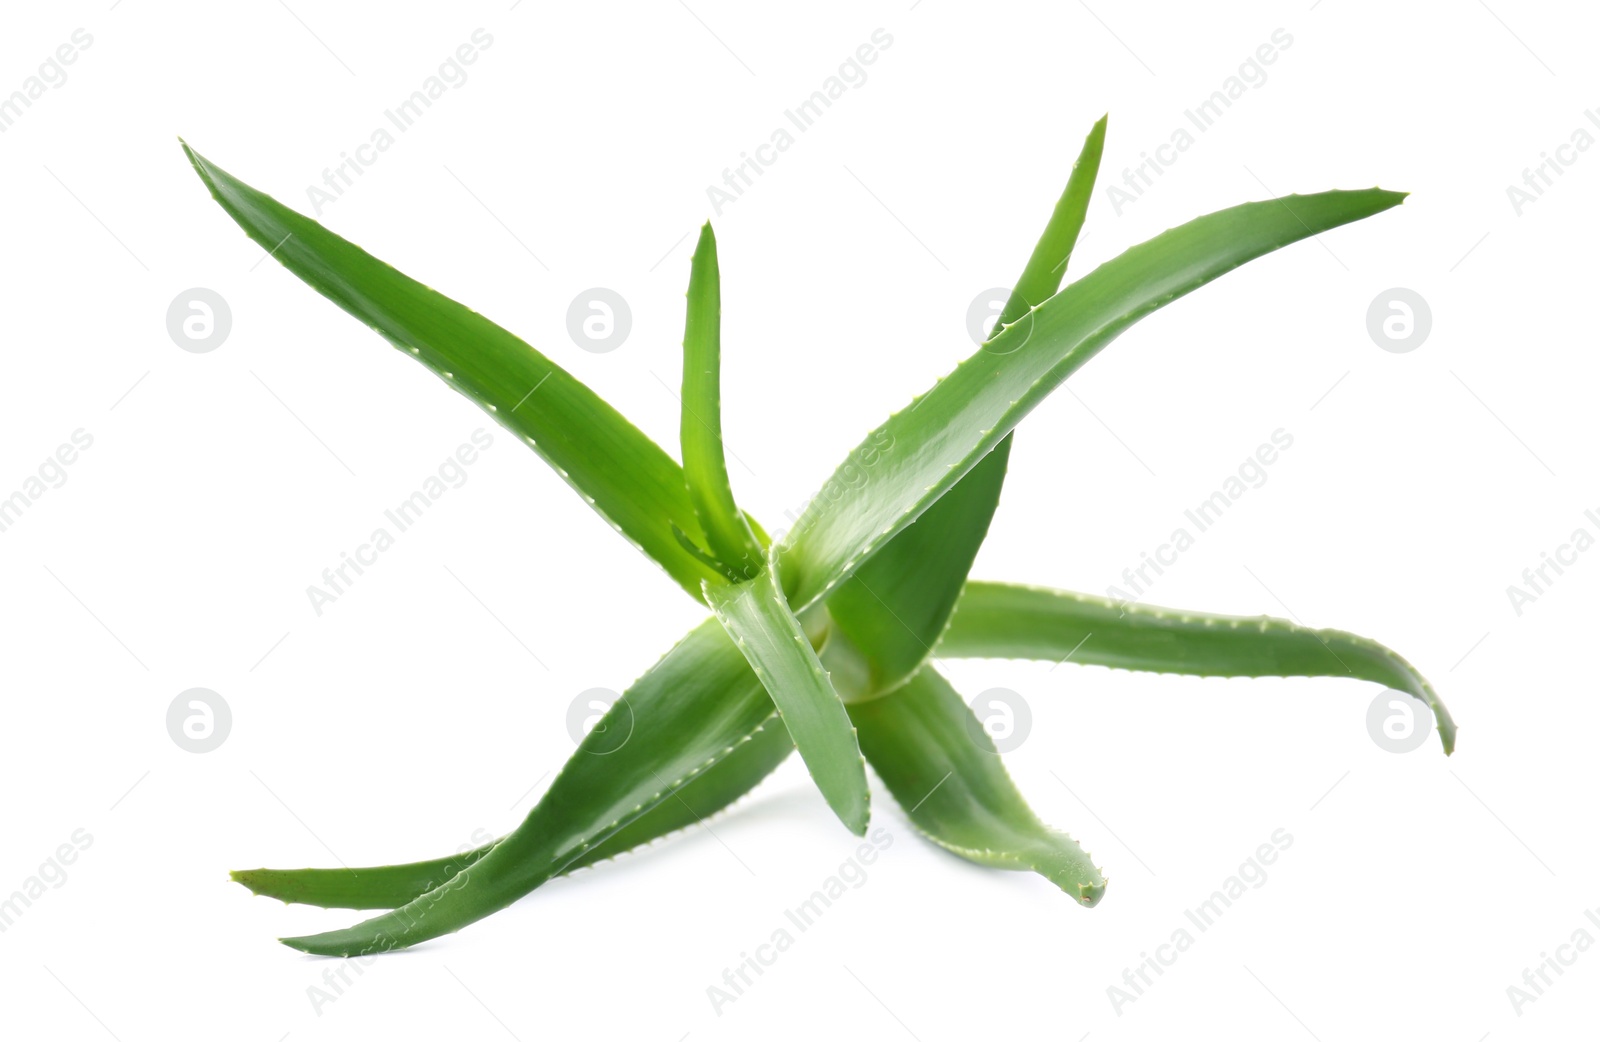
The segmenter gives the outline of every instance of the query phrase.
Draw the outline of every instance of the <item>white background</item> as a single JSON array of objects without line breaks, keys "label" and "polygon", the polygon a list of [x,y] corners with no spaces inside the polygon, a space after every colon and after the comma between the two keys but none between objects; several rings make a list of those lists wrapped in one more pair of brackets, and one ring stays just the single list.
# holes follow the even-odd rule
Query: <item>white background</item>
[{"label": "white background", "polygon": [[[124,0],[12,11],[0,43],[0,94],[15,90],[79,27],[94,43],[0,138],[6,364],[0,391],[0,494],[10,495],[79,427],[94,443],[0,540],[6,703],[0,895],[22,885],[79,828],[93,843],[0,937],[5,1034],[75,1039],[564,1038],[1171,1038],[1197,1029],[1228,1038],[1569,1038],[1593,1029],[1600,953],[1588,952],[1519,1016],[1506,991],[1600,907],[1592,807],[1596,553],[1585,556],[1518,617],[1505,590],[1600,507],[1592,466],[1594,151],[1518,215],[1505,190],[1588,121],[1595,22],[1578,4],[1168,3],[744,5],[711,0],[623,5],[166,3]],[[1403,207],[1256,262],[1139,324],[1021,426],[1004,500],[975,575],[1102,592],[1279,427],[1295,446],[1149,593],[1149,602],[1201,610],[1286,615],[1383,639],[1430,675],[1462,726],[1457,754],[1384,752],[1364,725],[1376,686],[1343,680],[1198,680],[1029,663],[963,662],[949,674],[967,694],[1004,685],[1029,700],[1034,730],[1006,764],[1041,816],[1079,836],[1112,880],[1103,904],[1086,912],[1038,877],[979,869],[926,845],[875,782],[875,818],[895,839],[867,877],[720,1016],[705,992],[855,848],[794,761],[713,824],[546,889],[462,933],[375,961],[330,1003],[311,1001],[328,965],[272,941],[363,918],[249,897],[227,868],[383,863],[438,855],[517,823],[571,751],[566,708],[586,688],[622,689],[704,613],[488,417],[269,261],[206,196],[174,138],[307,213],[307,190],[480,27],[494,40],[454,88],[321,216],[330,227],[521,334],[675,451],[683,294],[694,227],[714,212],[705,192],[880,27],[894,38],[868,75],[720,216],[727,437],[740,501],[776,528],[870,427],[974,348],[963,327],[969,302],[1018,273],[1094,118],[1112,112],[1104,166],[1076,273],[1196,214],[1270,194],[1378,184],[1415,193]],[[319,618],[305,593],[480,426],[498,433],[468,477]],[[1295,840],[1269,874],[1137,1001],[1116,1011],[1106,992],[1278,828]],[[1105,191],[1281,27],[1294,43],[1144,196],[1117,212]],[[1366,331],[1367,306],[1391,286],[1417,290],[1432,306],[1432,334],[1408,354],[1380,351]],[[608,355],[575,347],[564,318],[575,293],[614,288],[632,305],[632,335]],[[224,295],[234,328],[213,353],[179,351],[165,329],[168,303],[196,285]],[[191,754],[167,736],[168,703],[196,685],[226,697],[234,729],[217,751]]]}]

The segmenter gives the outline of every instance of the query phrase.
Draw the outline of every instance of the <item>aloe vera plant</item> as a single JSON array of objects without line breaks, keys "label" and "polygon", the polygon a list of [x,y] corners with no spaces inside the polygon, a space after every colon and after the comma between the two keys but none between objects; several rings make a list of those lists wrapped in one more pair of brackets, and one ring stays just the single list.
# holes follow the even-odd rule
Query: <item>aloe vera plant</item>
[{"label": "aloe vera plant", "polygon": [[1163,233],[1060,288],[1083,222],[1103,150],[1106,120],[1091,129],[1065,188],[988,340],[956,369],[866,437],[777,543],[737,505],[728,477],[720,426],[720,285],[715,238],[708,223],[693,253],[684,340],[681,465],[573,376],[511,333],[410,278],[184,148],[196,172],[228,215],[290,271],[472,398],[552,465],[602,517],[712,613],[628,689],[603,723],[631,714],[633,738],[620,748],[598,748],[604,727],[594,729],[524,821],[501,839],[460,855],[411,864],[353,869],[250,870],[232,876],[254,893],[325,907],[387,910],[350,928],[282,941],[310,953],[349,957],[402,948],[461,929],[563,874],[607,859],[726,808],[797,750],[829,807],[852,832],[864,833],[870,816],[867,763],[930,841],[976,863],[1039,873],[1086,907],[1100,901],[1106,879],[1075,841],[1034,816],[963,699],[932,663],[936,658],[1032,658],[1207,676],[1350,676],[1407,692],[1431,707],[1446,754],[1454,748],[1455,724],[1427,681],[1393,651],[1367,638],[1268,618],[1237,618],[1122,605],[1088,595],[969,580],[968,573],[997,505],[1015,426],[1072,373],[1138,319],[1257,256],[1399,205],[1404,194],[1376,189],[1298,195],[1230,207]]}]

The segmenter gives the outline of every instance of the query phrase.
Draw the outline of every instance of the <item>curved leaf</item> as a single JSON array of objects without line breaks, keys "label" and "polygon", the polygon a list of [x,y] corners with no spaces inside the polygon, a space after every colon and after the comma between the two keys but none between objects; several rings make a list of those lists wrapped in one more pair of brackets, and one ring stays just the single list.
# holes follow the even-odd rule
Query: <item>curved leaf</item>
[{"label": "curved leaf", "polygon": [[[455,931],[510,904],[543,883],[575,866],[724,758],[774,718],[772,702],[734,644],[713,619],[699,625],[629,689],[588,736],[523,823],[480,858],[435,887],[392,911],[349,928],[306,937],[282,938],[284,944],[313,954],[355,956],[402,948]],[[619,747],[616,734],[630,735]]]},{"label": "curved leaf", "polygon": [[935,656],[946,658],[1025,658],[1099,665],[1131,670],[1210,676],[1276,676],[1347,677],[1375,682],[1413,695],[1432,709],[1446,755],[1453,751],[1457,726],[1428,681],[1397,653],[1375,641],[1339,630],[1311,629],[1281,618],[1214,615],[1123,604],[1090,595],[1000,583],[972,582],[965,589]]},{"label": "curved leaf", "polygon": [[[1372,190],[1327,192],[1245,204],[1201,217],[1123,252],[1017,319],[912,404],[872,432],[808,506],[778,549],[791,604],[800,612],[828,594],[886,542],[911,523],[981,460],[1026,414],[1080,366],[1140,318],[1250,260],[1316,233],[1390,209],[1405,197],[1402,193]],[[864,469],[854,461],[864,453],[875,453],[876,463]]]},{"label": "curved leaf", "polygon": [[703,578],[717,575],[679,545],[672,531],[674,525],[697,538],[702,532],[679,466],[659,447],[584,384],[518,338],[482,316],[405,275],[316,223],[233,177],[185,145],[184,150],[213,197],[253,240],[303,281],[429,368],[533,448],[599,513],[697,599]]},{"label": "curved leaf", "polygon": [[[794,749],[786,729],[770,718],[730,752],[676,789],[672,798],[662,800],[571,863],[560,873],[564,875],[615,857],[654,840],[708,819],[744,796],[775,769]],[[256,894],[314,906],[359,909],[392,909],[405,904],[444,883],[491,851],[498,840],[455,856],[407,864],[356,868],[279,870],[261,869],[233,872],[230,876]]]},{"label": "curved leaf", "polygon": [[892,694],[850,706],[863,749],[874,768],[915,825],[935,843],[971,861],[995,867],[1038,872],[1088,908],[1104,896],[1105,878],[1072,837],[1046,827],[1034,814],[1016,790],[988,734],[948,682],[930,666],[925,668]]}]

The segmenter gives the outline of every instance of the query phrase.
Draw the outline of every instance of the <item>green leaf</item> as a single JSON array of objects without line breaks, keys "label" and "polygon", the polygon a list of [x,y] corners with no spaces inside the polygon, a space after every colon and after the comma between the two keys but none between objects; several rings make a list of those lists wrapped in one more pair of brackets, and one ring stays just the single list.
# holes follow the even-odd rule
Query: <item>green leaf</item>
[{"label": "green leaf", "polygon": [[702,549],[681,529],[673,524],[672,529],[675,538],[683,549],[706,567],[711,572],[721,577],[723,581],[730,583],[745,581],[746,577],[739,573],[734,572],[731,568],[706,550]]},{"label": "green leaf", "polygon": [[1108,116],[1103,116],[1091,129],[1075,161],[1066,186],[1011,295],[993,327],[990,339],[1057,292],[1082,229],[1102,158]]},{"label": "green leaf", "polygon": [[[488,852],[434,888],[387,913],[350,927],[317,935],[282,939],[284,944],[313,954],[355,956],[402,948],[456,931],[510,904],[548,880],[567,871],[631,828],[655,807],[674,799],[695,779],[726,758],[764,726],[777,726],[772,702],[734,644],[715,621],[708,618],[632,686],[588,736],[523,823]],[[619,747],[615,735],[629,735]]]},{"label": "green leaf", "polygon": [[367,909],[390,909],[403,905],[452,878],[464,868],[482,858],[496,844],[490,843],[454,856],[403,864],[358,868],[251,869],[230,872],[230,878],[257,895],[294,903],[330,908]]},{"label": "green leaf", "polygon": [[433,371],[537,451],[599,513],[698,599],[702,580],[715,574],[679,544],[671,531],[674,524],[694,538],[703,534],[680,467],[658,446],[580,381],[502,327],[405,275],[319,225],[242,182],[184,145],[185,152],[213,197],[256,243],[303,281]]},{"label": "green leaf", "polygon": [[954,487],[827,596],[827,612],[867,663],[866,695],[882,694],[905,682],[933,653],[992,520],[1006,472],[1012,438],[1007,437]]},{"label": "green leaf", "polygon": [[774,569],[769,567],[753,580],[735,585],[705,585],[705,598],[770,695],[814,781],[840,820],[857,835],[865,834],[869,816],[869,796],[864,765],[849,716],[800,623],[788,606]]},{"label": "green leaf", "polygon": [[[672,797],[657,803],[569,864],[560,874],[570,874],[710,818],[744,796],[775,769],[794,748],[786,730],[771,718],[724,756],[676,788]],[[491,851],[498,840],[458,855],[408,864],[347,869],[250,870],[231,873],[233,879],[259,895],[315,906],[360,909],[389,909],[400,907],[444,883]]]},{"label": "green leaf", "polygon": [[715,237],[709,220],[703,227],[692,261],[684,341],[681,436],[684,477],[712,555],[741,581],[756,576],[765,558],[754,534],[734,502],[725,460],[721,422],[720,357],[720,279]]},{"label": "green leaf", "polygon": [[1095,905],[1104,893],[1105,879],[1079,845],[1068,835],[1048,828],[1034,814],[1016,790],[988,734],[957,693],[937,671],[928,666],[888,696],[850,705],[862,747],[873,767],[918,829],[935,843],[971,861],[1000,868],[1037,871],[1085,906]]},{"label": "green leaf", "polygon": [[[828,612],[869,660],[873,692],[890,691],[921,667],[940,637],[990,525],[1006,472],[1012,436],[1008,436],[910,525],[897,534],[828,597]],[[994,327],[996,333],[1057,291],[1081,231],[1101,159],[1107,120],[1104,116],[1089,132],[1063,193]]]},{"label": "green leaf", "polygon": [[1098,665],[1131,670],[1209,676],[1270,676],[1347,677],[1375,682],[1421,699],[1433,711],[1446,755],[1453,751],[1457,729],[1446,707],[1419,672],[1394,651],[1370,639],[1333,629],[1311,629],[1283,619],[1204,614],[1124,604],[1091,595],[996,583],[974,582],[967,585],[936,654],[940,658],[1024,658]]},{"label": "green leaf", "polygon": [[[1245,204],[1196,219],[1124,252],[1021,316],[911,405],[871,433],[809,505],[779,548],[784,585],[797,612],[827,595],[885,543],[912,522],[980,461],[1023,417],[1080,366],[1140,318],[1250,260],[1304,238],[1396,206],[1405,196],[1400,193],[1372,190],[1330,192]],[[864,452],[875,457],[872,467],[856,463]]]}]

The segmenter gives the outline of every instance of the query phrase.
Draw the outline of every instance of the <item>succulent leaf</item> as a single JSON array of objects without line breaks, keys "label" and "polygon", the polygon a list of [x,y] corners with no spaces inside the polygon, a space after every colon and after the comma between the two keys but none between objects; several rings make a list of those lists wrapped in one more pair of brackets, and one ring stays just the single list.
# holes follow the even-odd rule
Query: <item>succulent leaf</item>
[{"label": "succulent leaf", "polygon": [[[992,450],[1020,420],[1076,370],[1139,319],[1250,260],[1326,230],[1385,211],[1403,201],[1403,193],[1369,190],[1327,192],[1238,205],[1194,220],[1125,251],[1017,318],[934,386],[870,434],[811,502],[777,549],[791,603],[798,612],[821,600],[945,493]],[[864,468],[854,461],[868,453],[875,464]]]},{"label": "succulent leaf", "polygon": [[[691,781],[731,755],[774,717],[772,702],[734,644],[713,619],[700,624],[627,690],[589,734],[523,823],[470,865],[394,910],[345,929],[309,936],[282,939],[285,944],[314,954],[352,956],[402,948],[455,931],[510,904],[548,880],[569,870],[635,825],[654,808],[675,798]],[[619,746],[615,734],[629,735]]]},{"label": "succulent leaf", "polygon": [[763,565],[764,554],[750,526],[735,504],[727,470],[722,436],[720,372],[720,280],[716,241],[709,221],[702,228],[691,265],[684,347],[681,405],[681,440],[684,476],[712,556],[738,580],[753,578]]},{"label": "succulent leaf", "polygon": [[1100,665],[1121,669],[1206,676],[1345,677],[1375,682],[1418,698],[1433,711],[1445,754],[1453,752],[1457,725],[1429,682],[1400,655],[1376,641],[1334,629],[1312,629],[1281,618],[1216,615],[1126,604],[1091,595],[1002,583],[975,582],[967,584],[935,656],[943,658],[1026,658]]},{"label": "succulent leaf", "polygon": [[[573,861],[558,874],[563,875],[609,860],[664,836],[693,827],[727,808],[761,782],[793,751],[793,744],[781,722],[770,716],[743,741],[736,743],[730,752],[674,789],[672,798],[660,801]],[[460,854],[415,863],[355,868],[258,869],[232,872],[231,877],[254,893],[292,903],[334,908],[389,909],[400,907],[444,883],[491,851],[499,839]]]},{"label": "succulent leaf", "polygon": [[1084,906],[1092,907],[1103,896],[1106,880],[1074,839],[1042,824],[1017,792],[989,736],[953,687],[933,668],[927,666],[891,695],[851,705],[862,747],[874,769],[918,829],[937,844],[971,861],[996,867],[1039,872]]},{"label": "succulent leaf", "polygon": [[[828,597],[828,611],[870,661],[873,687],[880,692],[894,689],[924,663],[946,625],[997,506],[1013,437],[1009,435],[912,524],[902,530]],[[1089,132],[1063,193],[995,325],[995,334],[1057,291],[1083,226],[1103,151],[1107,119],[1102,117]]]},{"label": "succulent leaf", "polygon": [[869,818],[869,796],[863,759],[848,715],[804,629],[789,607],[773,569],[769,568],[752,580],[734,585],[706,583],[705,596],[719,620],[770,695],[805,764],[831,808],[852,832],[865,834]]},{"label": "succulent leaf", "polygon": [[250,237],[299,278],[444,379],[447,385],[467,396],[546,460],[590,505],[698,600],[702,579],[721,576],[685,550],[672,533],[674,525],[695,539],[703,534],[679,464],[587,386],[520,339],[484,317],[402,273],[315,222],[238,180],[185,145],[185,153],[216,201]]},{"label": "succulent leaf", "polygon": [[[1252,258],[1398,204],[1405,196],[1376,189],[1289,197],[1225,209],[1159,235],[1057,291],[1078,238],[1103,149],[1105,119],[1091,130],[1065,191],[986,344],[930,390],[873,432],[776,547],[734,501],[720,426],[720,283],[714,235],[707,223],[693,257],[685,328],[681,465],[579,381],[513,335],[234,178],[183,146],[214,198],[249,236],[309,285],[419,360],[529,444],[613,526],[715,612],[637,681],[588,737],[522,824],[499,841],[449,858],[364,869],[251,870],[233,877],[255,892],[313,905],[394,909],[348,929],[284,941],[308,953],[350,956],[401,948],[460,929],[552,879],[699,821],[739,799],[797,747],[832,810],[856,833],[865,832],[869,810],[863,753],[920,831],[942,846],[978,863],[1040,872],[1087,906],[1099,900],[1106,881],[1074,841],[1040,823],[1011,783],[987,734],[929,658],[1026,656],[1198,675],[1355,676],[1409,692],[1432,706],[1448,754],[1456,728],[1428,682],[1393,651],[1363,637],[1276,620],[1175,613],[1035,588],[966,581],[1004,484],[1013,427],[1066,378],[1135,321]],[[838,691],[821,663],[840,667]]]}]

